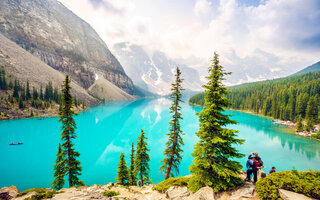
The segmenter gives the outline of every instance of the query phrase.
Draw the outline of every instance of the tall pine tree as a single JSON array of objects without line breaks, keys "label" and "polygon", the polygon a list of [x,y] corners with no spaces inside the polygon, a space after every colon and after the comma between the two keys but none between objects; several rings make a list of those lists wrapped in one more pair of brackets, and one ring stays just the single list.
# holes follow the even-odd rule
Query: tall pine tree
[{"label": "tall pine tree", "polygon": [[230,104],[229,100],[225,97],[228,91],[222,82],[225,75],[230,74],[225,72],[219,62],[218,54],[214,53],[212,64],[209,68],[209,75],[207,84],[203,86],[205,89],[205,102],[204,109],[198,114],[199,118],[199,131],[195,134],[199,137],[199,141],[195,146],[192,155],[194,158],[193,163],[190,167],[190,171],[193,175],[189,182],[189,187],[192,191],[196,191],[204,186],[211,186],[215,192],[236,186],[242,182],[239,176],[240,171],[242,166],[239,162],[234,160],[234,158],[240,158],[244,156],[238,152],[235,146],[243,143],[244,140],[236,139],[238,131],[226,128],[226,125],[231,124],[236,124],[237,122],[230,119],[230,116],[223,113],[225,107],[229,106]]},{"label": "tall pine tree", "polygon": [[60,117],[59,122],[62,122],[62,128],[61,139],[63,142],[62,146],[63,150],[66,154],[65,160],[66,172],[67,176],[68,174],[68,179],[69,187],[81,185],[84,185],[83,181],[80,181],[78,177],[81,173],[81,168],[80,163],[77,159],[81,154],[75,150],[74,146],[73,141],[76,137],[75,131],[76,125],[75,120],[74,122],[73,115],[77,114],[72,110],[72,96],[70,90],[71,89],[70,84],[71,80],[67,74],[62,87],[62,108],[59,113]]},{"label": "tall pine tree", "polygon": [[302,132],[303,130],[303,126],[301,116],[300,114],[298,117],[297,115],[296,124],[296,128],[298,132]]},{"label": "tall pine tree", "polygon": [[166,157],[162,160],[163,164],[160,168],[161,171],[165,173],[165,179],[168,179],[169,177],[174,175],[173,171],[179,174],[179,165],[181,161],[183,149],[180,147],[184,145],[183,140],[181,136],[183,134],[181,128],[180,124],[180,120],[183,119],[180,112],[181,110],[180,102],[184,102],[181,100],[182,94],[181,95],[182,87],[182,83],[183,79],[181,77],[181,71],[177,66],[175,77],[175,83],[173,83],[171,87],[171,92],[172,104],[170,108],[170,113],[172,114],[172,118],[170,122],[170,132],[167,134],[169,138],[166,144],[166,148],[163,154]]},{"label": "tall pine tree", "polygon": [[26,91],[26,100],[27,100],[31,99],[31,95],[30,91],[29,80],[27,80]]},{"label": "tall pine tree", "polygon": [[129,174],[128,167],[125,165],[127,164],[125,160],[124,155],[122,152],[120,155],[120,160],[118,164],[118,170],[117,168],[118,174],[116,180],[118,184],[123,185],[128,185],[129,181]]},{"label": "tall pine tree", "polygon": [[134,163],[135,153],[134,144],[132,141],[132,145],[130,157],[130,162],[129,177],[129,185],[136,185],[137,181],[136,180],[136,175]]},{"label": "tall pine tree", "polygon": [[141,128],[141,134],[138,138],[136,148],[135,162],[134,160],[135,166],[135,171],[137,175],[141,182],[141,186],[143,186],[147,181],[147,183],[150,181],[149,176],[149,166],[148,162],[150,161],[150,158],[148,154],[149,149],[147,147],[147,141],[146,143],[147,137],[144,135],[146,134]]},{"label": "tall pine tree", "polygon": [[64,185],[65,180],[64,177],[66,173],[65,160],[65,153],[62,149],[61,145],[59,142],[58,152],[56,156],[57,156],[56,160],[56,164],[54,166],[54,176],[55,178],[51,186],[53,188],[56,190],[60,190]]}]

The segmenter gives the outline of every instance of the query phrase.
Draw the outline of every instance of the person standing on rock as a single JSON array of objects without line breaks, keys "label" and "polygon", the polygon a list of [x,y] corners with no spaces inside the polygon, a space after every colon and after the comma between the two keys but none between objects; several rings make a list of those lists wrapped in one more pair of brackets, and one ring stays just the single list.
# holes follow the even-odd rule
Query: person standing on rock
[{"label": "person standing on rock", "polygon": [[248,158],[248,160],[246,164],[247,170],[247,178],[244,180],[249,181],[251,180],[251,176],[253,172],[253,166],[254,162],[253,158],[256,157],[252,154],[254,153],[251,153]]},{"label": "person standing on rock", "polygon": [[254,177],[254,183],[256,183],[258,178],[258,170],[265,167],[261,166],[260,165],[260,164],[258,160],[260,160],[260,156],[258,159],[256,157],[252,157],[253,163],[253,167],[252,169]]}]

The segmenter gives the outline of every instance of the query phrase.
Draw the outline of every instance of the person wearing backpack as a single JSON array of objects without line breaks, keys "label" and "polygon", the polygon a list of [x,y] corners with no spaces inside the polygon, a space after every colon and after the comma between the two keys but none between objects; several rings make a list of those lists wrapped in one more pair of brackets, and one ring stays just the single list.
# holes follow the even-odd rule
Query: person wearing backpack
[{"label": "person wearing backpack", "polygon": [[248,158],[246,165],[247,169],[247,179],[246,177],[245,181],[249,181],[251,180],[251,176],[253,172],[253,169],[255,157],[253,154],[254,153],[251,153]]}]

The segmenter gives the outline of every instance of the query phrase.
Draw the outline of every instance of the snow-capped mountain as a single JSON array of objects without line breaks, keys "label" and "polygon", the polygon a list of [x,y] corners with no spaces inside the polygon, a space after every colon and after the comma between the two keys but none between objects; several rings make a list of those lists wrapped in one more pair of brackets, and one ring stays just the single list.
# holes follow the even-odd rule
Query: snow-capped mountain
[{"label": "snow-capped mountain", "polygon": [[200,81],[200,77],[198,71],[186,65],[176,61],[167,57],[165,53],[158,51],[148,54],[144,48],[140,46],[128,43],[116,43],[112,48],[113,52],[120,62],[126,72],[136,85],[142,88],[150,91],[157,94],[161,95],[165,95],[170,93],[170,88],[171,84],[174,80],[174,71],[177,66],[179,67],[182,73],[182,77],[184,80],[183,84],[184,88],[194,91],[200,91],[203,83]]}]

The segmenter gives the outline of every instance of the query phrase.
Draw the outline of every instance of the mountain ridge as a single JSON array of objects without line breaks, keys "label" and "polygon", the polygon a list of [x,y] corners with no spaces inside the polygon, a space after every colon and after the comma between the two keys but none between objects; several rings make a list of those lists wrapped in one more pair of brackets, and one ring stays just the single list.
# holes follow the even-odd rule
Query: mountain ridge
[{"label": "mountain ridge", "polygon": [[0,32],[5,36],[29,52],[54,69],[70,75],[72,79],[84,88],[87,89],[95,83],[97,74],[101,78],[105,79],[129,94],[135,94],[132,80],[127,76],[120,63],[110,51],[107,46],[91,26],[68,9],[61,3],[55,0],[9,0],[0,2]]},{"label": "mountain ridge", "polygon": [[150,91],[159,95],[166,95],[170,93],[170,87],[174,77],[174,68],[178,66],[182,72],[183,84],[183,88],[195,91],[200,91],[202,83],[199,74],[197,70],[170,58],[163,52],[159,51],[155,51],[151,53],[149,53],[141,46],[127,42],[122,42],[114,45],[112,47],[113,52],[120,62],[125,70],[132,79],[137,86]]}]

